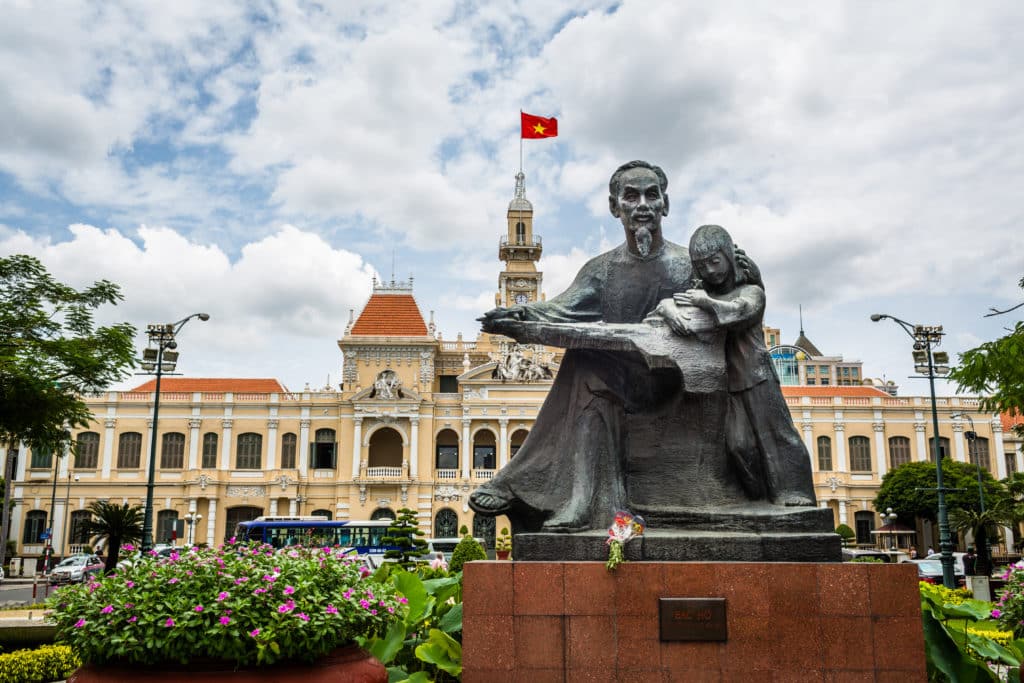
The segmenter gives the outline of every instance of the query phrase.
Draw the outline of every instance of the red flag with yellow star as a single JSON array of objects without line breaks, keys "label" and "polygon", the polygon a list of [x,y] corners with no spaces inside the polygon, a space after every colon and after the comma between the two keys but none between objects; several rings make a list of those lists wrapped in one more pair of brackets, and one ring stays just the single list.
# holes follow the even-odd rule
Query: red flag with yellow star
[{"label": "red flag with yellow star", "polygon": [[521,112],[521,139],[539,139],[543,138],[556,137],[558,133],[557,128],[557,119],[537,116],[523,112]]}]

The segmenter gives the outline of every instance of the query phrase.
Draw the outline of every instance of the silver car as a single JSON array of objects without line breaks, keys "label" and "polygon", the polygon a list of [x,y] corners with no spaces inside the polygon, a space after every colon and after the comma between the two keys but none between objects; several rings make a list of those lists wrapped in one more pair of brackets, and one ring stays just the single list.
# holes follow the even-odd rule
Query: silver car
[{"label": "silver car", "polygon": [[97,555],[83,554],[68,556],[52,569],[49,576],[49,584],[79,583],[92,575],[102,571],[104,565]]}]

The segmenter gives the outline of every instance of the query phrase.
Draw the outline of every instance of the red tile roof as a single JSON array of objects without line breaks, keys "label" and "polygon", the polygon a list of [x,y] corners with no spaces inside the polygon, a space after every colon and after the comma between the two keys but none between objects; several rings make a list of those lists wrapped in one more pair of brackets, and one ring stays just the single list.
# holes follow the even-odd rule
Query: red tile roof
[{"label": "red tile roof", "polygon": [[378,293],[372,295],[351,330],[351,335],[368,336],[428,336],[428,330],[414,297],[410,294]]},{"label": "red tile roof", "polygon": [[[165,377],[161,380],[161,394],[167,392],[222,392],[245,393],[287,393],[287,389],[276,379],[256,378],[203,378]],[[152,379],[131,390],[137,392],[151,392],[155,390],[156,379]]]},{"label": "red tile roof", "polygon": [[866,386],[782,386],[784,396],[795,397],[803,396],[818,397],[872,397],[891,398],[890,394],[874,387]]},{"label": "red tile roof", "polygon": [[1010,431],[1014,427],[1020,425],[1024,425],[1024,415],[1011,415],[1004,413],[999,416],[1002,424],[1002,429],[1005,431]]}]

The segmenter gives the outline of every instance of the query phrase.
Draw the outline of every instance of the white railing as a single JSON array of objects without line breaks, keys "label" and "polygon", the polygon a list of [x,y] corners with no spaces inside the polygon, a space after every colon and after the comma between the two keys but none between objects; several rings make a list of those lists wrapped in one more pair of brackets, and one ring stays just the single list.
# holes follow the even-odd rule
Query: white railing
[{"label": "white railing", "polygon": [[79,554],[84,553],[86,548],[90,548],[92,547],[86,544],[81,544],[71,543],[68,547],[68,555]]},{"label": "white railing", "polygon": [[474,469],[472,473],[474,478],[480,480],[488,480],[492,479],[496,471],[492,469]]},{"label": "white railing", "polygon": [[456,480],[460,478],[460,471],[457,469],[437,469],[435,476],[437,480]]},{"label": "white railing", "polygon": [[400,478],[402,475],[402,467],[371,467],[366,470],[368,478]]}]

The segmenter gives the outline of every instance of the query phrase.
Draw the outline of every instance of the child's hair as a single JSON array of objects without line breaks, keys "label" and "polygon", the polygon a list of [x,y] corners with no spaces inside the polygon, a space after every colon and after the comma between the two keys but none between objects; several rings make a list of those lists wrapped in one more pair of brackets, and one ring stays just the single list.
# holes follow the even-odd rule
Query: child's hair
[{"label": "child's hair", "polygon": [[733,280],[732,287],[747,283],[747,274],[737,268],[734,243],[729,233],[719,225],[702,225],[696,229],[691,237],[689,245],[689,254],[692,262],[696,262],[710,257],[719,252],[726,258],[733,270]]}]

